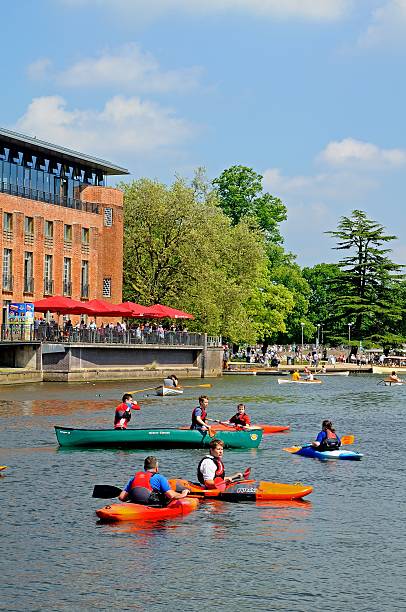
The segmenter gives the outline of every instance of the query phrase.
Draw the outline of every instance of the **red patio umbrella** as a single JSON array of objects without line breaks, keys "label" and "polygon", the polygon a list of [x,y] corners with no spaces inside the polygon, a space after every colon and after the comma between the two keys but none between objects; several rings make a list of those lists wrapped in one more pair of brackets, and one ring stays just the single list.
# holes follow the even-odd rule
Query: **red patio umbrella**
[{"label": "red patio umbrella", "polygon": [[54,312],[60,314],[91,314],[85,303],[63,296],[51,296],[34,302],[34,311],[41,312]]},{"label": "red patio umbrella", "polygon": [[86,303],[86,308],[88,309],[88,313],[94,316],[121,317],[127,317],[131,316],[132,310],[123,304],[112,304],[103,300],[95,299]]},{"label": "red patio umbrella", "polygon": [[194,319],[194,316],[180,310],[167,306],[159,304],[156,304],[149,307],[144,308],[144,312],[143,316],[147,318],[160,318],[183,319]]},{"label": "red patio umbrella", "polygon": [[147,307],[141,305],[134,302],[128,301],[126,301],[119,305],[127,308],[131,314],[130,314],[126,316],[135,317],[142,317],[144,312]]}]

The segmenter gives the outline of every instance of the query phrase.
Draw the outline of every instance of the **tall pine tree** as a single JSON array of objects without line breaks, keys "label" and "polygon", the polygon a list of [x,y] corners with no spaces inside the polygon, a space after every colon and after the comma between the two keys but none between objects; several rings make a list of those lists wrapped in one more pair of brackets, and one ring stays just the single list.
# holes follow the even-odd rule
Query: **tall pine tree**
[{"label": "tall pine tree", "polygon": [[336,250],[349,251],[339,262],[341,274],[331,281],[333,307],[335,312],[334,318],[342,323],[343,337],[345,337],[348,323],[351,323],[351,335],[354,340],[368,340],[386,345],[403,341],[402,336],[398,333],[402,315],[402,304],[397,303],[395,299],[397,286],[405,276],[401,272],[402,267],[391,260],[388,255],[392,251],[384,246],[398,237],[392,235],[385,235],[383,225],[369,219],[363,211],[354,210],[350,217],[342,217],[336,231],[325,232],[337,239]]}]

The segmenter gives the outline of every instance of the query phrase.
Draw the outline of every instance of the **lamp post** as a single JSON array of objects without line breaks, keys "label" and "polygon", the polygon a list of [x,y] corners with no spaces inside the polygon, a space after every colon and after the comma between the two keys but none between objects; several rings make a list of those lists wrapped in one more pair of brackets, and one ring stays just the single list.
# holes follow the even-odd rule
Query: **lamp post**
[{"label": "lamp post", "polygon": [[304,325],[305,325],[302,321],[301,323],[301,345],[302,351],[303,353],[304,336]]},{"label": "lamp post", "polygon": [[322,323],[321,325],[321,343],[323,347],[324,344],[324,327]]},{"label": "lamp post", "polygon": [[320,324],[317,324],[317,346],[319,346],[320,342]]},{"label": "lamp post", "polygon": [[350,347],[351,337],[351,327],[353,323],[348,323],[348,341]]}]

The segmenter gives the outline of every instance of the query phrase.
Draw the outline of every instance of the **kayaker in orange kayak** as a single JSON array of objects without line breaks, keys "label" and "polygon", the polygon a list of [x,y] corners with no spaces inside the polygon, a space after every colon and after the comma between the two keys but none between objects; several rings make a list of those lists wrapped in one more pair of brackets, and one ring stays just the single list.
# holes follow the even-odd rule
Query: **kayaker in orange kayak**
[{"label": "kayaker in orange kayak", "polygon": [[224,441],[214,438],[209,442],[209,455],[207,455],[199,462],[197,470],[197,477],[200,483],[208,489],[216,489],[219,482],[230,482],[238,478],[243,478],[243,474],[240,472],[228,477],[225,476],[225,468],[222,460],[224,449]]},{"label": "kayaker in orange kayak", "polygon": [[199,396],[199,405],[193,410],[192,415],[192,421],[190,429],[195,429],[200,431],[203,433],[207,432],[209,428],[207,421],[207,411],[209,400],[206,395]]},{"label": "kayaker in orange kayak", "polygon": [[241,403],[237,405],[237,412],[229,420],[224,423],[228,424],[233,425],[237,427],[249,427],[251,424],[251,420],[249,416],[246,412],[246,408],[245,404]]},{"label": "kayaker in orange kayak", "polygon": [[133,400],[133,396],[129,393],[125,393],[122,398],[122,403],[117,406],[115,410],[114,421],[114,429],[126,429],[128,424],[131,419],[132,414],[131,410],[140,410],[140,406]]},{"label": "kayaker in orange kayak", "polygon": [[134,503],[162,507],[167,505],[171,500],[185,498],[189,492],[188,488],[178,492],[172,490],[167,479],[162,475],[158,473],[158,459],[154,456],[147,456],[144,461],[144,471],[139,471],[132,477],[129,480],[119,496],[120,501],[130,501]]}]

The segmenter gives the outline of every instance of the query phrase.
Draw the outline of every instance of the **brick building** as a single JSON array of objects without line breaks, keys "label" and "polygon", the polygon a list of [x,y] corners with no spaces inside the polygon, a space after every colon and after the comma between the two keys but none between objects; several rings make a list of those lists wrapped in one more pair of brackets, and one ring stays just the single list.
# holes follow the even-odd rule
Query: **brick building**
[{"label": "brick building", "polygon": [[126,175],[129,171],[103,160],[0,128],[0,251],[2,275],[2,321],[4,322],[9,302],[29,302],[53,295],[65,295],[82,301],[98,298],[117,303],[122,301],[123,234],[123,194],[118,189],[105,187],[108,175]]}]

